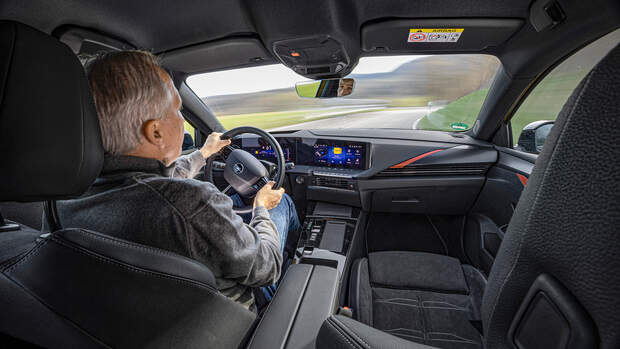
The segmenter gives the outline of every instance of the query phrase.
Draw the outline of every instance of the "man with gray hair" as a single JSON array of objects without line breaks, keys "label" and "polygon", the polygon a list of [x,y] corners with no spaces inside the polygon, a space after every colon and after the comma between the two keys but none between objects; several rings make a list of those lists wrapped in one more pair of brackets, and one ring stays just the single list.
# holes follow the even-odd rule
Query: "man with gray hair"
[{"label": "man with gray hair", "polygon": [[261,286],[267,300],[273,295],[283,262],[283,252],[288,232],[299,228],[299,222],[292,200],[284,193],[284,189],[273,190],[273,181],[264,186],[255,196],[253,213],[246,223],[233,210],[233,200],[218,190],[213,184],[193,179],[205,164],[205,160],[231,142],[220,138],[220,133],[211,133],[200,150],[180,157],[184,131],[180,97],[170,77],[158,64],[155,57],[149,53],[140,51],[125,51],[103,54],[87,64],[87,71],[99,118],[105,157],[102,172],[90,189],[80,198],[58,202],[58,209],[61,221],[67,226],[81,227],[139,243],[165,249],[198,260],[210,268],[222,293],[250,309],[255,309],[252,288]]}]

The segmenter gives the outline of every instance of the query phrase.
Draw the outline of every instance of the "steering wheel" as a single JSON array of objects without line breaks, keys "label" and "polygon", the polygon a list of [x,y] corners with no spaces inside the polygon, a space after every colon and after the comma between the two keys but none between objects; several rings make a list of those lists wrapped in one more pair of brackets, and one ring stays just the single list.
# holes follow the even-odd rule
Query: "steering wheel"
[{"label": "steering wheel", "polygon": [[[276,159],[276,170],[273,178],[269,178],[269,172],[262,162],[249,153],[232,145],[228,145],[220,150],[219,155],[225,160],[224,177],[228,185],[222,192],[227,195],[231,193],[233,188],[240,196],[247,198],[252,198],[269,181],[275,181],[274,189],[278,189],[283,183],[285,176],[285,160],[283,152],[278,142],[270,133],[258,128],[247,126],[232,129],[222,134],[221,139],[231,139],[238,135],[248,133],[257,135],[267,141],[271,147],[275,151]],[[209,182],[214,183],[212,171],[215,154],[206,159],[205,174],[206,178]],[[252,212],[252,205],[232,208],[236,213],[240,214]]]}]

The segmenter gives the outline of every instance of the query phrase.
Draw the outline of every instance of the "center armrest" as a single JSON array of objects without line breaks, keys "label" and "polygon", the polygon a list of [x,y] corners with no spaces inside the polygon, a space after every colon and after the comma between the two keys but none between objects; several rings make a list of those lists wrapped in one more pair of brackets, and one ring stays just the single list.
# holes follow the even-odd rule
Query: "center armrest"
[{"label": "center armrest", "polygon": [[338,273],[336,268],[322,265],[296,264],[289,267],[275,295],[255,331],[248,347],[254,349],[291,348],[315,348],[315,341],[322,324],[334,311],[337,303]]}]

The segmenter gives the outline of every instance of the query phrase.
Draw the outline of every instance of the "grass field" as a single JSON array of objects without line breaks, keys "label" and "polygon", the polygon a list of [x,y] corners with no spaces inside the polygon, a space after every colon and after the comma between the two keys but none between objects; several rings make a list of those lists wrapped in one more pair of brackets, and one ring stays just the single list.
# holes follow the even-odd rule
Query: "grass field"
[{"label": "grass field", "polygon": [[[565,102],[579,82],[584,77],[586,72],[566,73],[547,76],[530,94],[519,108],[511,120],[511,124],[514,142],[516,143],[523,128],[531,122],[541,120],[555,120]],[[424,116],[417,125],[417,129],[448,131],[459,131],[452,128],[451,124],[461,122],[471,128],[477,117],[488,91],[487,89],[481,89],[458,99],[441,109]]]},{"label": "grass field", "polygon": [[[236,127],[249,125],[265,129],[270,129],[312,121],[343,116],[358,113],[367,112],[368,108],[360,108],[353,106],[349,109],[345,108],[336,110],[332,109],[312,109],[272,112],[250,113],[218,116],[218,119],[226,129],[230,129]],[[429,96],[419,96],[417,97],[407,97],[390,100],[390,104],[385,106],[390,108],[426,106],[428,102],[436,98]],[[372,111],[377,111],[381,109],[375,109]]]},{"label": "grass field", "polygon": [[225,128],[230,129],[236,127],[249,125],[267,130],[280,127],[318,120],[325,119],[369,111],[367,109],[354,108],[350,109],[344,109],[335,111],[328,109],[301,110],[274,112],[254,113],[220,116],[217,118]]},{"label": "grass field", "polygon": [[295,86],[299,96],[305,96],[305,98],[314,98],[319,87],[321,81],[317,81],[313,83],[302,84],[298,86]]},{"label": "grass field", "polygon": [[572,92],[587,73],[587,70],[583,72],[550,76],[542,81],[530,94],[519,108],[511,120],[511,124],[514,144],[516,143],[523,128],[528,124],[534,121],[543,120],[555,120],[560,112],[563,106]]},{"label": "grass field", "polygon": [[[481,89],[458,99],[441,109],[431,113],[421,118],[417,125],[417,129],[447,131],[463,131],[472,127],[476,119],[483,101],[488,92],[488,89]],[[466,124],[465,130],[456,130],[450,126],[455,123]]]}]

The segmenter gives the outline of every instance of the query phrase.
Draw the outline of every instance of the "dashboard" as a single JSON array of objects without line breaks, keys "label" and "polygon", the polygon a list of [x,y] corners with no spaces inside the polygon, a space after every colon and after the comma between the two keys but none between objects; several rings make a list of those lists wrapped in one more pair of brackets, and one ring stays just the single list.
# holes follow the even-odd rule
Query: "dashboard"
[{"label": "dashboard", "polygon": [[[300,165],[304,165],[333,168],[344,168],[349,169],[364,170],[369,168],[369,144],[362,142],[355,142],[325,139],[305,138],[287,138],[277,138],[282,149],[286,162],[293,162]],[[233,144],[251,153],[260,160],[275,161],[275,151],[266,141],[259,137],[251,135],[244,135],[233,140]]]},{"label": "dashboard", "polygon": [[[294,199],[300,212],[306,212],[311,202],[323,202],[360,208],[366,211],[453,215],[464,214],[473,206],[485,183],[487,173],[498,161],[498,152],[492,144],[475,139],[466,134],[416,130],[350,129],[320,129],[316,130],[281,131],[272,133],[282,148],[286,160],[287,190]],[[275,162],[275,152],[265,140],[253,134],[243,134],[233,138],[233,145],[251,153],[260,160]]]}]

